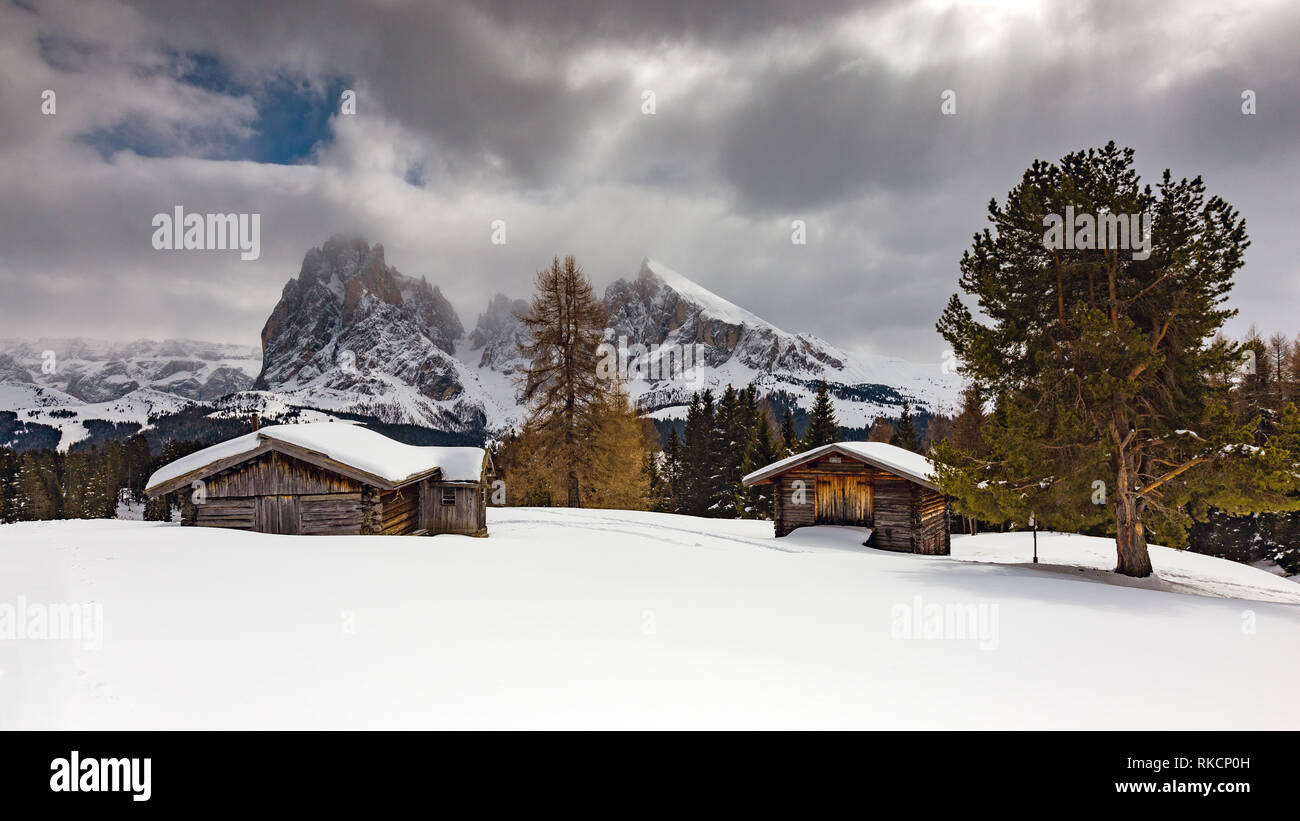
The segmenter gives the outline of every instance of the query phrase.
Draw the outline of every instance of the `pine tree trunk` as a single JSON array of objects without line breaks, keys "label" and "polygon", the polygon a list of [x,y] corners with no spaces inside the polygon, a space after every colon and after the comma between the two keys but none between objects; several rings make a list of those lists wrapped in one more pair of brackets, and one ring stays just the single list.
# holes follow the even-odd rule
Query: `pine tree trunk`
[{"label": "pine tree trunk", "polygon": [[1137,499],[1131,494],[1121,493],[1116,504],[1116,535],[1118,562],[1115,572],[1134,577],[1145,577],[1151,575],[1152,569],[1143,526],[1137,508]]}]

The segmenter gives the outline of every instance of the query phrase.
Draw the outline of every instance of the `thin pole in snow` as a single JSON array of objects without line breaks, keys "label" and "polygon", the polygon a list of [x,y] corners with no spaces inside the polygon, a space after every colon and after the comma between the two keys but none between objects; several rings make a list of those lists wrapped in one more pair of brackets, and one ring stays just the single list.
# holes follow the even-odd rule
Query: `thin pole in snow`
[{"label": "thin pole in snow", "polygon": [[1038,563],[1037,546],[1037,527],[1035,518],[1032,513],[1030,519],[1030,524],[1033,534],[1033,563]]}]

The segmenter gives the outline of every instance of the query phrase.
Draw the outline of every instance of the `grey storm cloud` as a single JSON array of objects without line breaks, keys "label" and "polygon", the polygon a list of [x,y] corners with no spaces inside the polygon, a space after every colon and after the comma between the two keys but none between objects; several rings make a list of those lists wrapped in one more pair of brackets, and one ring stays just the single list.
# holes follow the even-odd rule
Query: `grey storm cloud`
[{"label": "grey storm cloud", "polygon": [[[958,258],[984,223],[987,201],[1005,195],[1030,163],[1112,140],[1134,147],[1143,177],[1199,175],[1246,216],[1253,243],[1232,300],[1242,315],[1230,329],[1299,332],[1292,317],[1300,292],[1290,193],[1300,186],[1300,63],[1292,56],[1300,31],[1300,8],[1287,3],[916,2],[493,2],[35,2],[0,7],[0,275],[2,336],[186,336],[250,343],[305,251],[338,231],[363,233],[405,272],[439,284],[469,325],[495,292],[526,296],[534,272],[555,254],[576,253],[601,287],[652,255],[783,328],[813,332],[841,346],[934,361],[943,347],[933,323],[956,282]],[[250,96],[182,82],[177,55],[212,55],[241,89],[288,78],[319,90],[344,77],[357,91],[357,115],[331,117],[327,137],[308,161],[282,166],[228,158],[212,147],[265,127]],[[150,248],[149,218],[177,204],[199,211],[256,211],[263,215],[263,255],[256,263],[221,254],[175,255]],[[161,156],[101,152],[85,142],[87,133],[147,133]],[[488,225],[499,218],[510,226],[506,247],[490,245]],[[38,114],[40,93],[58,89],[58,115]],[[806,247],[788,241],[795,218],[809,226]],[[1258,95],[1254,117],[1239,111],[1245,88]],[[940,113],[943,91],[956,92],[957,114]],[[656,94],[654,116],[641,113],[644,91]]]}]

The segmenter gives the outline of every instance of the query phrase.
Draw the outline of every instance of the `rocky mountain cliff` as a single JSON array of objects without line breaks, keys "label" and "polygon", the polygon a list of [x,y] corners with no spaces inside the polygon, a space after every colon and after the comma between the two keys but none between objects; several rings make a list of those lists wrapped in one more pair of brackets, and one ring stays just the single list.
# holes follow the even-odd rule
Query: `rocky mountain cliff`
[{"label": "rocky mountain cliff", "polygon": [[471,351],[481,352],[477,363],[478,367],[504,373],[514,373],[524,364],[517,349],[527,338],[520,319],[529,309],[528,301],[520,299],[512,300],[502,294],[496,294],[489,303],[486,310],[479,316],[475,329],[470,335],[468,340]]},{"label": "rocky mountain cliff", "polygon": [[439,291],[424,279],[411,279],[385,263],[383,245],[370,246],[363,238],[336,236],[306,254],[298,276],[287,283],[262,332],[263,366],[254,388],[286,395],[302,406],[364,414],[390,423],[410,423],[457,431],[499,426],[504,420],[477,383],[476,375],[453,355],[465,331],[455,311]]},{"label": "rocky mountain cliff", "polygon": [[[634,279],[619,279],[605,290],[604,301],[610,317],[609,343],[616,346],[625,338],[629,349],[628,388],[642,410],[665,419],[678,417],[694,391],[712,387],[716,395],[729,384],[740,388],[753,382],[764,395],[778,394],[804,408],[810,405],[819,379],[827,379],[841,425],[866,428],[877,415],[895,415],[904,398],[929,411],[954,406],[961,379],[943,372],[939,364],[919,365],[888,357],[852,354],[809,334],[791,334],[717,295],[665,265],[646,258]],[[662,362],[673,357],[704,363],[702,367],[677,375]],[[634,343],[646,346],[646,353],[630,348]],[[661,360],[658,367],[650,367],[657,357]],[[689,353],[687,346],[699,346]]]}]

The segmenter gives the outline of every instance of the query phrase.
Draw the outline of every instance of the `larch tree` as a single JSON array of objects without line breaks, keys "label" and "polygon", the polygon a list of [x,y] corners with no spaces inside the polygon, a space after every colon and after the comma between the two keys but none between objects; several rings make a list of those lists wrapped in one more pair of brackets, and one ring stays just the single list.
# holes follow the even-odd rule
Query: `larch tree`
[{"label": "larch tree", "polygon": [[562,261],[555,257],[550,267],[538,272],[530,308],[522,320],[529,338],[520,348],[528,363],[521,380],[527,411],[525,423],[529,437],[553,463],[562,468],[564,496],[569,507],[579,507],[582,503],[581,475],[588,464],[588,439],[595,433],[601,412],[607,408],[604,388],[598,370],[601,360],[597,349],[604,335],[605,311],[593,292],[591,283],[572,255]]},{"label": "larch tree", "polygon": [[646,460],[657,456],[657,435],[652,424],[637,415],[626,391],[617,378],[601,385],[603,389],[596,409],[595,422],[589,438],[583,444],[585,451],[583,462],[586,480],[581,489],[581,507],[640,510],[651,508],[651,480],[646,468]]},{"label": "larch tree", "polygon": [[868,432],[868,441],[888,443],[892,440],[895,430],[893,423],[886,418],[882,416],[876,418],[873,422]]},{"label": "larch tree", "polygon": [[1207,194],[1201,178],[1175,180],[1167,170],[1155,187],[1143,186],[1133,166],[1133,151],[1112,144],[1070,154],[1057,163],[1035,161],[1003,203],[989,202],[990,228],[978,234],[960,262],[960,288],[976,305],[978,316],[955,293],[937,325],[961,362],[960,372],[979,383],[995,403],[982,432],[989,451],[980,456],[947,443],[936,449],[936,474],[945,491],[977,506],[986,495],[1012,520],[1068,529],[1105,523],[1116,533],[1117,573],[1139,577],[1151,574],[1147,532],[1174,546],[1185,543],[1188,524],[1212,505],[1232,509],[1282,503],[1285,492],[1266,491],[1262,476],[1281,488],[1295,476],[1285,452],[1254,447],[1252,425],[1234,422],[1218,374],[1235,370],[1239,352],[1215,337],[1232,311],[1223,306],[1248,244],[1245,223],[1227,201]]}]

